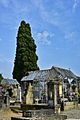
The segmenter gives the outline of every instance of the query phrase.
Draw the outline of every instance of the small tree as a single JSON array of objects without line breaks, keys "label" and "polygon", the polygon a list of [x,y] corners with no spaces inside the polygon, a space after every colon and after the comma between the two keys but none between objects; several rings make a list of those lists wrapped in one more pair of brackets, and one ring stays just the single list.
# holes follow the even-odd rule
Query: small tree
[{"label": "small tree", "polygon": [[20,83],[21,78],[26,75],[27,75],[29,71],[33,71],[39,69],[38,65],[37,64],[38,56],[37,58],[36,51],[36,46],[33,38],[31,33],[31,29],[29,23],[27,23],[24,21],[22,21],[19,27],[17,37],[17,42],[16,53],[14,65],[13,74],[13,78],[18,80]]}]

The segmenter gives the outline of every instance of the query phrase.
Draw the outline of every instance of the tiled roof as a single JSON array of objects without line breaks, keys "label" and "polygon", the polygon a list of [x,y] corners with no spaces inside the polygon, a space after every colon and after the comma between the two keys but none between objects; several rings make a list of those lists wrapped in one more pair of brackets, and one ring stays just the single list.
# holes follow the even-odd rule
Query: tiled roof
[{"label": "tiled roof", "polygon": [[3,84],[8,85],[15,85],[19,84],[17,80],[15,79],[3,79],[1,82],[2,85],[5,85]]},{"label": "tiled roof", "polygon": [[73,74],[72,71],[66,69],[55,67],[51,67],[53,68],[45,70],[41,70],[33,71],[29,72],[29,75],[24,77],[23,77],[21,81],[29,81],[38,80],[43,81],[54,80],[56,78],[63,78],[67,77],[71,79],[71,78],[75,78],[76,80],[76,75]]},{"label": "tiled roof", "polygon": [[24,77],[23,77],[21,81],[30,81],[33,80],[31,81],[36,80],[44,81],[48,80],[52,80],[56,77],[60,75],[56,72],[55,71],[54,69],[49,69],[47,70],[40,70],[29,72],[29,75]]},{"label": "tiled roof", "polygon": [[51,68],[56,70],[56,72],[57,72],[63,76],[65,78],[66,77],[72,79],[70,78],[77,79],[77,76],[69,69],[70,70],[61,68],[57,67],[54,67],[54,66]]}]

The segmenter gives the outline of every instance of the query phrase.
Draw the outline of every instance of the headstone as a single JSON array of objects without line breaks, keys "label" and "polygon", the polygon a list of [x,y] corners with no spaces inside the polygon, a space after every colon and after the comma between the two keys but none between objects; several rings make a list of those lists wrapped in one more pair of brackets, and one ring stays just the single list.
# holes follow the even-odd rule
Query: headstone
[{"label": "headstone", "polygon": [[21,89],[20,85],[17,89],[17,101],[20,102],[21,102]]}]

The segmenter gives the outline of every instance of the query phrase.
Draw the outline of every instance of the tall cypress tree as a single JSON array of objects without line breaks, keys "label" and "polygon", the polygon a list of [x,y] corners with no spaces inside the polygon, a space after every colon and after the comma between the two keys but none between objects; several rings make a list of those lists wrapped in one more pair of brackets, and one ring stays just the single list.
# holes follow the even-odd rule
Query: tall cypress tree
[{"label": "tall cypress tree", "polygon": [[16,79],[20,82],[21,78],[26,75],[28,75],[26,74],[30,71],[33,71],[39,69],[38,65],[37,64],[38,56],[36,54],[36,46],[33,38],[31,33],[31,29],[29,23],[24,22],[26,21],[21,21],[21,23],[19,27],[17,37],[17,41],[16,54],[14,64],[13,74],[13,78]]},{"label": "tall cypress tree", "polygon": [[0,84],[3,78],[2,74],[0,72]]}]

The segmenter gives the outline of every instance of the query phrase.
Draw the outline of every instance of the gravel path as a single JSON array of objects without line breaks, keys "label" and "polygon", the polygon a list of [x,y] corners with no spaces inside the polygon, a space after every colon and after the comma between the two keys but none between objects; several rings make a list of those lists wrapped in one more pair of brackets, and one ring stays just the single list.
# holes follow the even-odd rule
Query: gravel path
[{"label": "gravel path", "polygon": [[77,119],[80,120],[80,108],[76,108],[78,109],[74,109],[67,111],[62,112],[61,114],[63,114],[67,115],[67,119],[69,120],[73,120]]},{"label": "gravel path", "polygon": [[11,120],[11,117],[19,116],[23,116],[22,115],[21,113],[15,113],[9,109],[1,109],[0,112],[0,120]]},{"label": "gravel path", "polygon": [[[80,120],[80,108],[76,108],[78,109],[74,109],[67,111],[61,112],[61,114],[67,115],[67,120],[77,120],[75,119]],[[9,109],[5,110],[0,110],[0,120],[11,120],[11,117],[14,116],[22,116],[22,114],[20,113],[15,113],[13,112]]]}]

